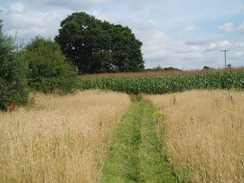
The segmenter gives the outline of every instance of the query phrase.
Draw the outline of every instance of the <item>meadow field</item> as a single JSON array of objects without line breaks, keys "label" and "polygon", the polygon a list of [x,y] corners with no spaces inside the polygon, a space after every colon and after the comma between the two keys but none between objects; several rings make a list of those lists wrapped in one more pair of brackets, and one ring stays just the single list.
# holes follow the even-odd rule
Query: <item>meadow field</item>
[{"label": "meadow field", "polygon": [[32,105],[24,108],[19,108],[15,111],[4,113],[0,113],[0,183],[21,182],[21,183],[34,182],[32,183],[45,182],[59,183],[63,182],[70,183],[79,183],[77,182],[90,183],[99,182],[101,175],[101,168],[107,156],[107,151],[114,132],[122,118],[129,111],[130,101],[129,95],[95,90],[91,91],[78,92],[67,96],[49,95],[37,94],[34,98]]},{"label": "meadow field", "polygon": [[164,145],[162,151],[166,151],[167,156],[171,166],[179,176],[185,179],[186,175],[190,177],[194,183],[212,182],[233,183],[239,183],[244,182],[244,114],[244,91],[219,90],[211,91],[204,90],[200,91],[194,90],[180,93],[161,95],[151,95],[145,96],[145,99],[152,102],[159,112],[164,113],[162,123],[158,126],[160,130],[159,137]]},{"label": "meadow field", "polygon": [[244,183],[244,104],[244,69],[240,68],[235,70],[210,70],[202,72],[181,73],[180,71],[164,72],[165,76],[123,74],[108,76],[103,75],[95,76],[83,76],[78,79],[78,88],[83,89],[65,96],[54,94],[45,95],[40,93],[32,94],[30,104],[24,107],[20,107],[12,111],[0,113],[0,183],[21,182],[86,183],[114,183],[127,182],[136,183],[140,182],[167,183],[191,182],[196,183]]}]

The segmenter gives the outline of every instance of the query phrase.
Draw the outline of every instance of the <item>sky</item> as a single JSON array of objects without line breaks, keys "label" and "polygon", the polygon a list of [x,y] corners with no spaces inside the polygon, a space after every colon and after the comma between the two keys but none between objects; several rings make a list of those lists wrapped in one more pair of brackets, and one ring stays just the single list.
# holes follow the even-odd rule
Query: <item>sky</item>
[{"label": "sky", "polygon": [[27,43],[37,35],[52,39],[57,35],[60,27],[60,22],[70,15],[75,12],[85,12],[96,17],[97,19],[104,20],[114,24],[119,24],[129,27],[135,35],[137,39],[143,43],[142,50],[143,58],[145,62],[145,68],[164,67],[174,67],[185,70],[201,69],[205,66],[216,68],[221,68],[225,67],[225,54],[220,50],[227,50],[227,65],[230,64],[234,67],[244,66],[244,0],[140,0],[1,0],[0,5],[0,17],[3,21],[3,29],[6,34],[16,37],[16,41]]}]

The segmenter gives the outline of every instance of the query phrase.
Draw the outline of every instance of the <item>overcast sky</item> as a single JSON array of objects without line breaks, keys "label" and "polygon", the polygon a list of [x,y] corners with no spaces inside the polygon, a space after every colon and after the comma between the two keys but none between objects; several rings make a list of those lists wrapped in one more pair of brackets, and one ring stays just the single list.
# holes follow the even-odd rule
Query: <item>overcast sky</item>
[{"label": "overcast sky", "polygon": [[17,40],[29,41],[37,35],[53,39],[58,33],[59,26],[61,21],[74,12],[78,12],[82,11],[95,16],[98,19],[109,21],[110,23],[119,24],[130,27],[137,38],[143,43],[142,50],[146,68],[151,68],[159,66],[164,67],[172,66],[181,69],[200,69],[206,66],[217,68],[224,67],[224,53],[219,50],[231,50],[227,54],[227,63],[235,67],[244,66],[244,0],[143,0],[1,0],[0,5],[0,10],[2,10],[0,17],[3,21],[4,29],[5,33],[14,36],[17,34]]}]

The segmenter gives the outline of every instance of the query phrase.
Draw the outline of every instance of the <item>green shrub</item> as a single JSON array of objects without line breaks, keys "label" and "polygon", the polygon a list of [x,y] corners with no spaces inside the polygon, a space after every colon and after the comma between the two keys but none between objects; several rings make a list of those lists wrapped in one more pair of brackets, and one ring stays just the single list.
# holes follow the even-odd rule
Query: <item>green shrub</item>
[{"label": "green shrub", "polygon": [[19,58],[16,51],[17,46],[15,45],[12,37],[3,34],[1,20],[0,22],[0,110],[7,110],[10,108],[15,109],[13,108],[17,105],[23,105],[27,103],[28,101],[28,88],[25,74],[27,70],[26,66]]},{"label": "green shrub", "polygon": [[29,69],[28,74],[28,83],[31,89],[36,91],[40,91],[46,93],[51,93],[55,92],[60,93],[66,93],[70,92],[74,89],[76,82],[76,76],[77,74],[73,66],[66,62],[66,57],[62,53],[58,44],[50,40],[47,40],[41,37],[37,37],[31,41],[24,49],[21,53],[21,57],[27,64]]}]

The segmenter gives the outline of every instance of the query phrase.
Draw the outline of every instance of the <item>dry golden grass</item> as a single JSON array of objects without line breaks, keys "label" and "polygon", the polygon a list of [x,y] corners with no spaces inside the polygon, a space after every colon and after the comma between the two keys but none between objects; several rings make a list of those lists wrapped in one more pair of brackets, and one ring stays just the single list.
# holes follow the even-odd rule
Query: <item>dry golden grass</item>
[{"label": "dry golden grass", "polygon": [[167,113],[163,126],[165,126],[166,134],[166,149],[170,162],[174,169],[179,170],[188,170],[191,174],[194,183],[200,183],[204,182],[215,183],[221,182],[228,183],[240,183],[244,182],[244,92],[232,91],[187,91],[185,92],[176,94],[175,105],[173,103],[174,96],[168,95],[146,96],[158,109],[161,112]]},{"label": "dry golden grass", "polygon": [[86,91],[67,96],[47,95],[47,96],[39,94],[35,97],[35,104],[28,108],[20,108],[15,111],[7,113],[0,113],[0,182],[46,182],[59,183],[64,182],[75,183],[79,182],[86,183],[100,182],[101,168],[107,156],[107,150],[114,131],[118,123],[128,110],[130,105],[130,100],[129,95],[111,92],[103,92],[95,90],[96,91]]}]

